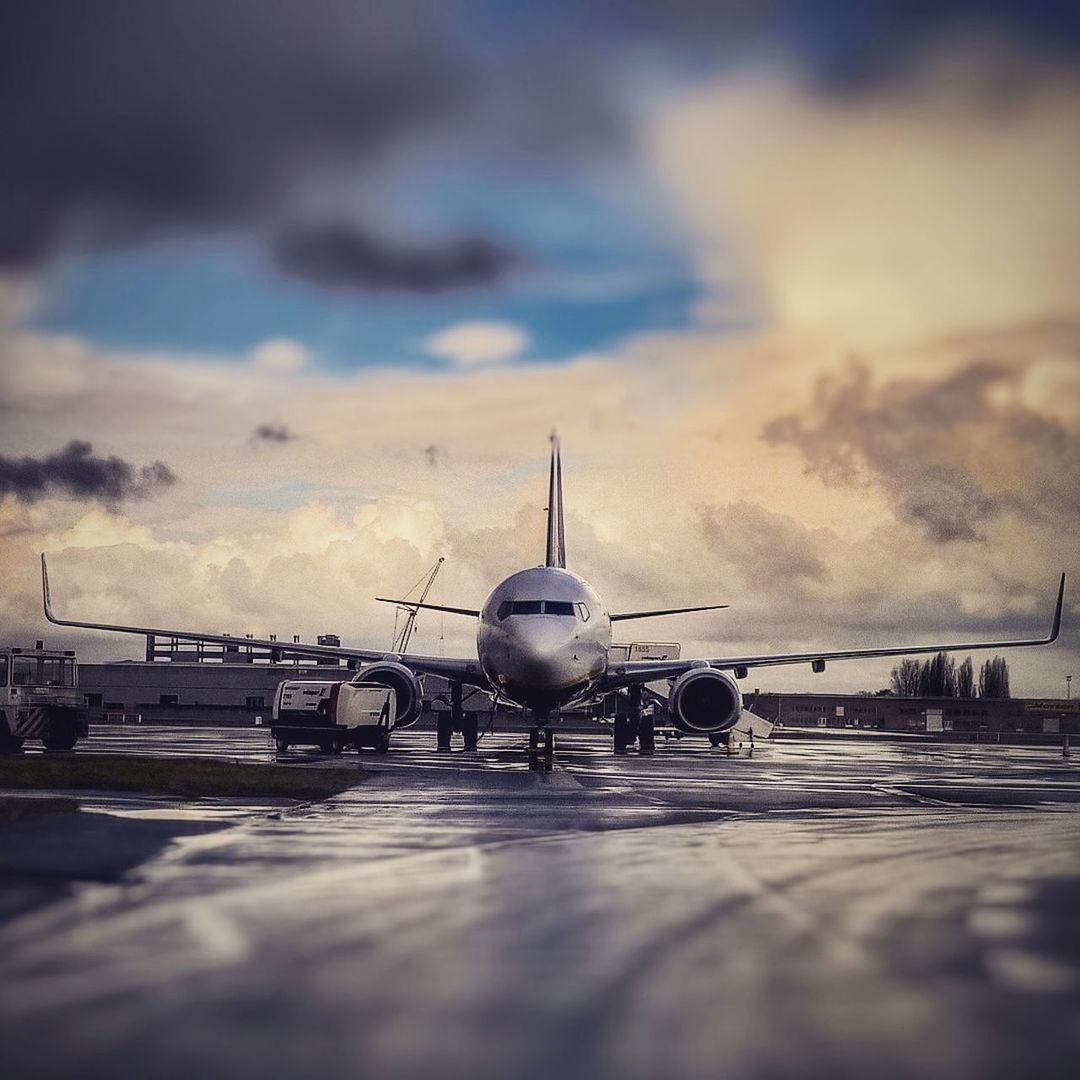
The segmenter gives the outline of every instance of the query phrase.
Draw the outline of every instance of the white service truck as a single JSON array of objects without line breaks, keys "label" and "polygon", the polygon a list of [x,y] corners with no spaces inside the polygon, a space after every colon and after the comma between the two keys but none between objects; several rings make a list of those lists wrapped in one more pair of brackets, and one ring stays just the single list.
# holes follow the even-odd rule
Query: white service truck
[{"label": "white service truck", "polygon": [[0,646],[0,753],[19,753],[27,740],[40,740],[47,751],[66,751],[73,749],[78,739],[88,736],[87,713],[84,696],[78,691],[78,676],[75,652],[45,650],[40,640],[34,649]]},{"label": "white service truck", "polygon": [[293,745],[314,745],[326,753],[338,753],[347,748],[369,747],[383,753],[389,749],[391,732],[396,724],[396,692],[392,688],[376,683],[311,680],[286,680],[279,684],[274,699],[271,730],[278,751],[286,751]]}]

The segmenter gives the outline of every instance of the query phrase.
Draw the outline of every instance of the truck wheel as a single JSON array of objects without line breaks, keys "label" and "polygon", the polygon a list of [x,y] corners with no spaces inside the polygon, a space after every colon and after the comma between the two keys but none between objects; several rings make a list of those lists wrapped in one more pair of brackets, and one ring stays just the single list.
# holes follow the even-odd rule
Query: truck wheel
[{"label": "truck wheel", "polygon": [[54,728],[42,739],[45,749],[51,751],[69,751],[73,749],[77,741],[77,734],[72,726],[63,726],[65,727]]},{"label": "truck wheel", "polygon": [[22,751],[24,740],[6,733],[0,734],[0,754],[16,754]]}]

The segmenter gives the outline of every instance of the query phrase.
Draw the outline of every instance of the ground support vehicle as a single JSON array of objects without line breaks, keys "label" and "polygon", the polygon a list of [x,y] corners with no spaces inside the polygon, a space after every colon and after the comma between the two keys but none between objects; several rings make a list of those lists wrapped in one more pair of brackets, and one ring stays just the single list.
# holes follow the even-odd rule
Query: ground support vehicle
[{"label": "ground support vehicle", "polygon": [[396,691],[375,683],[304,680],[286,680],[279,684],[274,699],[271,732],[278,751],[286,751],[294,745],[317,745],[324,753],[337,753],[347,748],[369,747],[383,753],[389,749],[391,732],[396,724]]},{"label": "ground support vehicle", "polygon": [[74,748],[78,740],[88,735],[87,711],[84,696],[79,693],[75,651],[46,651],[40,641],[34,648],[0,647],[0,753],[18,753],[27,740],[40,740],[47,750],[66,751]]}]

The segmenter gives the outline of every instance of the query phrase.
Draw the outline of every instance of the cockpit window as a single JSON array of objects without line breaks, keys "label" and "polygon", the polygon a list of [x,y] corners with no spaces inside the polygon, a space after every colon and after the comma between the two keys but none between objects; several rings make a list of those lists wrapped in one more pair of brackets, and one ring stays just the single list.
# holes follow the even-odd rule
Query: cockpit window
[{"label": "cockpit window", "polygon": [[587,622],[590,617],[590,613],[589,609],[585,603],[580,602],[576,605],[582,621],[583,622]]},{"label": "cockpit window", "polygon": [[575,614],[575,608],[573,602],[553,601],[544,601],[544,613],[563,616],[569,616],[573,617]]},{"label": "cockpit window", "polygon": [[579,613],[584,621],[588,618],[588,610],[581,604],[565,601],[518,600],[519,601],[502,601],[497,610],[497,616],[500,621],[511,615],[534,614],[543,614],[573,617]]}]

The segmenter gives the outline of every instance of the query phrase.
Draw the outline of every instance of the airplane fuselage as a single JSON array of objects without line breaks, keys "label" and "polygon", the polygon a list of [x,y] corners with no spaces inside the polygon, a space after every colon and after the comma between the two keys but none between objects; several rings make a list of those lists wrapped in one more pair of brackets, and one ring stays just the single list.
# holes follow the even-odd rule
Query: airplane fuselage
[{"label": "airplane fuselage", "polygon": [[517,572],[497,585],[480,611],[477,638],[478,659],[487,678],[503,698],[515,702],[542,718],[575,700],[588,696],[605,676],[611,639],[611,621],[595,590],[581,577],[561,567],[541,566]]}]

